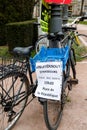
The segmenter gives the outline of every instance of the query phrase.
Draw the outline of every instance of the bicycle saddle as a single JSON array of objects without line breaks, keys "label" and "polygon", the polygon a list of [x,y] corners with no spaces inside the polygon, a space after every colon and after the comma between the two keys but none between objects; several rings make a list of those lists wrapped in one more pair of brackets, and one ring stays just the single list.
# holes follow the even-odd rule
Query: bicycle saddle
[{"label": "bicycle saddle", "polygon": [[16,47],[13,49],[13,53],[17,55],[22,55],[26,56],[30,55],[31,50],[32,52],[33,46],[28,46],[30,47]]}]

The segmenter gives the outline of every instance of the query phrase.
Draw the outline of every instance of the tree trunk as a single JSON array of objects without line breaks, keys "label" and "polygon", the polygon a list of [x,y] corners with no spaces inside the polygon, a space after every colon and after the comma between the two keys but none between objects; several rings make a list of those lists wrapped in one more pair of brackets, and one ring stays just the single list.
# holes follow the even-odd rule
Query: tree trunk
[{"label": "tree trunk", "polygon": [[83,12],[84,0],[81,0],[81,7],[80,14],[82,17],[83,13]]}]

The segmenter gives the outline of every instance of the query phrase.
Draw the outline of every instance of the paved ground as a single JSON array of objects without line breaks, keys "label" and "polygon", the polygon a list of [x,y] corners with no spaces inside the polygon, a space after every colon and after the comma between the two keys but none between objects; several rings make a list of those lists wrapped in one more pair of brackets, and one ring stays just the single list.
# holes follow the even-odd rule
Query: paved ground
[{"label": "paved ground", "polygon": [[87,34],[87,25],[79,24],[77,26],[78,31],[84,34]]},{"label": "paved ground", "polygon": [[[79,80],[79,84],[73,87],[72,91],[69,94],[69,96],[70,102],[67,102],[65,106],[62,119],[59,127],[58,130],[87,130],[87,81],[87,72],[86,70],[87,66],[87,62],[80,62],[82,63],[77,63],[77,76]],[[47,130],[47,128],[46,128],[43,116],[43,112],[42,107],[39,103],[37,99],[34,99],[34,100],[25,110],[22,116],[16,125],[13,130],[32,130]]]}]

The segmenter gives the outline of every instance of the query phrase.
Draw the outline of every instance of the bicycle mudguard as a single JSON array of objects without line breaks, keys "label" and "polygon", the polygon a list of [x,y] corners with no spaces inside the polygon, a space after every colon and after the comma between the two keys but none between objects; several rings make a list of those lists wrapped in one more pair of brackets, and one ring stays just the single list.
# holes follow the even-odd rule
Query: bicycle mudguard
[{"label": "bicycle mudguard", "polygon": [[36,62],[40,62],[55,61],[62,61],[63,63],[63,69],[64,71],[69,55],[69,48],[70,50],[69,46],[66,46],[62,48],[47,48],[43,46],[42,46],[39,52],[32,58],[30,58],[31,70],[33,72],[35,72],[36,68]]}]

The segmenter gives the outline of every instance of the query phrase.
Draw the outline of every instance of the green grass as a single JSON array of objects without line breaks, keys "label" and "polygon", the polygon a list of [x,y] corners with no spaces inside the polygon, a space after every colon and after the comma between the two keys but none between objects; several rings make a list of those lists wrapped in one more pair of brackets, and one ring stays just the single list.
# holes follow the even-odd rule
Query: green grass
[{"label": "green grass", "polygon": [[31,57],[33,58],[34,57],[36,53],[34,49],[31,53]]},{"label": "green grass", "polygon": [[11,55],[8,50],[8,46],[0,46],[0,57],[10,57]]},{"label": "green grass", "polygon": [[82,24],[87,25],[87,21],[81,21],[80,24]]}]

